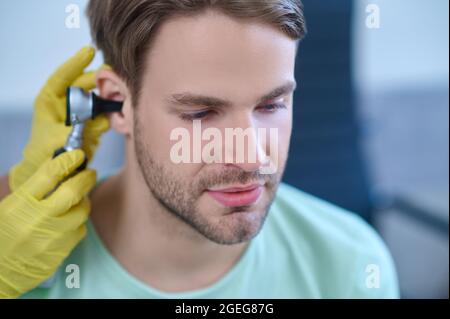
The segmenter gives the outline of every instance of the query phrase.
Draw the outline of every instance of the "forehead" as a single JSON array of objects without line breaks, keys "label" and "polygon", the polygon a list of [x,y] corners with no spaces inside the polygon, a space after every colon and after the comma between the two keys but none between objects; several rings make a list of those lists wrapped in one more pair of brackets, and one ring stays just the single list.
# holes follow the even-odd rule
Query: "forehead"
[{"label": "forehead", "polygon": [[148,88],[154,88],[157,92],[169,94],[176,90],[183,91],[192,91],[197,88],[197,93],[214,94],[221,96],[236,94],[243,88],[250,88],[260,92],[265,92],[293,78],[296,48],[295,41],[274,27],[263,23],[246,20],[237,20],[215,11],[209,10],[194,16],[186,16],[174,17],[163,23],[153,39],[152,46],[146,57],[146,71],[144,75],[144,85]]}]

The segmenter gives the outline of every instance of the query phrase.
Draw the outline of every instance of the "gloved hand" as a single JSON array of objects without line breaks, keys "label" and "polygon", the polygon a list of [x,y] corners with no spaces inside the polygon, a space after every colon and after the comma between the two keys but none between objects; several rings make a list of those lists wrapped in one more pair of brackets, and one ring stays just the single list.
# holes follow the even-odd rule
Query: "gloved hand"
[{"label": "gloved hand", "polygon": [[[66,102],[65,91],[68,86],[77,86],[89,91],[95,87],[95,72],[88,72],[83,74],[83,70],[89,65],[94,56],[95,52],[92,47],[85,47],[62,65],[55,72],[47,81],[35,101],[32,127],[30,139],[23,152],[23,160],[12,168],[9,173],[9,187],[13,191],[19,188],[42,164],[47,159],[52,157],[55,150],[63,146],[72,128],[65,126]],[[92,160],[96,148],[99,142],[100,137],[109,127],[109,122],[105,115],[99,115],[93,120],[87,120],[83,137],[83,149],[87,156],[88,160]]]},{"label": "gloved hand", "polygon": [[85,157],[85,153],[81,150],[74,150],[60,155],[54,159],[49,159],[21,186],[0,202],[0,297],[7,298],[17,297],[35,287],[52,275],[60,264],[85,235],[86,231],[86,222],[90,209],[90,204],[86,196],[96,183],[96,174],[94,170],[86,169],[61,183],[55,191],[47,196],[61,182],[81,165]]}]

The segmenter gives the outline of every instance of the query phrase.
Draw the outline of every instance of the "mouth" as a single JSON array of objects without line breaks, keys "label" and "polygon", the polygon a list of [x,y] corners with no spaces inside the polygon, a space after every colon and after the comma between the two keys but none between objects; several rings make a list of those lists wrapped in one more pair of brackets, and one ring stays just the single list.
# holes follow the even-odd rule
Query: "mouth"
[{"label": "mouth", "polygon": [[257,202],[264,188],[264,185],[258,184],[251,184],[249,185],[239,185],[222,188],[218,188],[208,189],[207,192],[215,201],[222,205],[227,207],[248,206],[253,204]]}]

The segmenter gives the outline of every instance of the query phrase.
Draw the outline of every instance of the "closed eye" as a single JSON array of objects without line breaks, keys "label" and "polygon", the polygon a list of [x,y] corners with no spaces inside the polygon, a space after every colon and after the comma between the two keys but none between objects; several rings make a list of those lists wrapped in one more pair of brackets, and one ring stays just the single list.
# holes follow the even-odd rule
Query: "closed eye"
[{"label": "closed eye", "polygon": [[192,121],[198,119],[203,119],[205,118],[213,112],[212,110],[204,110],[204,111],[188,113],[184,113],[180,114],[181,119],[187,121]]},{"label": "closed eye", "polygon": [[[196,112],[186,113],[182,113],[180,114],[180,118],[185,121],[191,121],[200,119],[204,119],[214,114],[215,112],[214,110],[210,109],[206,110],[204,110]],[[286,105],[282,103],[272,103],[261,106],[260,106],[255,109],[263,113],[269,114],[274,113],[279,109],[285,109]]]},{"label": "closed eye", "polygon": [[261,106],[256,109],[258,109],[264,113],[273,113],[280,109],[286,108],[286,105],[282,103],[271,103],[269,104],[268,104]]}]

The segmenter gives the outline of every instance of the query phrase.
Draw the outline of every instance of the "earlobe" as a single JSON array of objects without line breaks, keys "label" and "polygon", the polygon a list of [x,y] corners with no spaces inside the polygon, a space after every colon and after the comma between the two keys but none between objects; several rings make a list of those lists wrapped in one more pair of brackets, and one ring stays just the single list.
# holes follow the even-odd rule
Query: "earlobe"
[{"label": "earlobe", "polygon": [[130,129],[129,122],[126,117],[123,112],[119,112],[109,113],[107,116],[109,120],[110,124],[110,127],[120,134],[127,135],[130,133]]},{"label": "earlobe", "polygon": [[96,81],[100,96],[105,99],[123,102],[122,112],[118,112],[110,113],[107,115],[110,122],[110,127],[120,134],[128,135],[131,131],[130,118],[132,118],[131,109],[129,106],[130,102],[128,98],[129,94],[127,87],[121,78],[113,71],[104,69],[97,71]]}]

